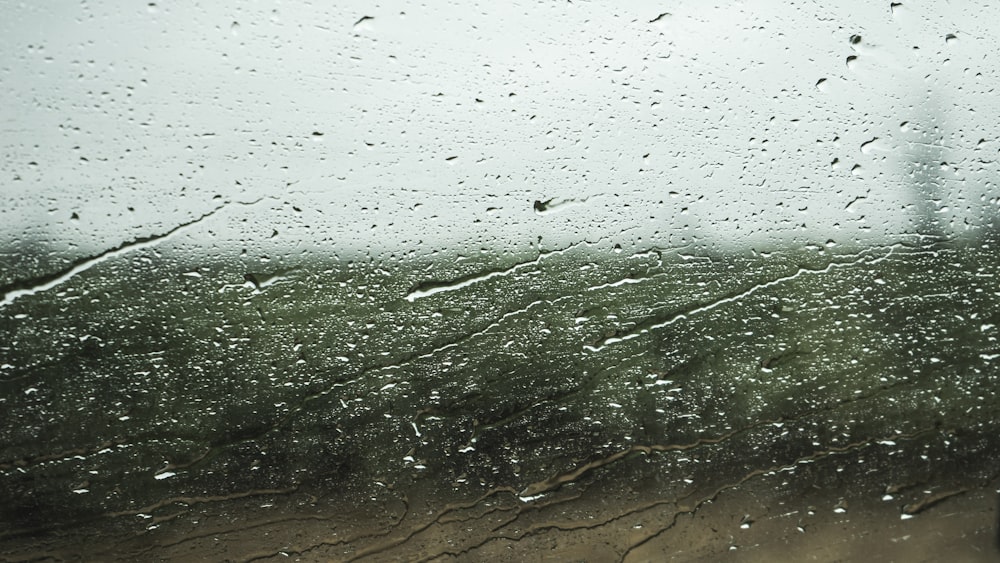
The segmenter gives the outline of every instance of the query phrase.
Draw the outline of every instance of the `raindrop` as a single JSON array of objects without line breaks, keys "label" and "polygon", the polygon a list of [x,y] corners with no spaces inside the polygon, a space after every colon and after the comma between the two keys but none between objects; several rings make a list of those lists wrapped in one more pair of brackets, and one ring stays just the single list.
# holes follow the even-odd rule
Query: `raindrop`
[{"label": "raindrop", "polygon": [[374,20],[374,17],[365,15],[363,16],[354,23],[353,28],[356,32],[357,31],[370,28],[371,26],[370,22]]},{"label": "raindrop", "polygon": [[655,23],[659,22],[665,18],[672,15],[671,13],[663,12],[665,13],[661,13],[654,18],[649,21],[649,23]]}]

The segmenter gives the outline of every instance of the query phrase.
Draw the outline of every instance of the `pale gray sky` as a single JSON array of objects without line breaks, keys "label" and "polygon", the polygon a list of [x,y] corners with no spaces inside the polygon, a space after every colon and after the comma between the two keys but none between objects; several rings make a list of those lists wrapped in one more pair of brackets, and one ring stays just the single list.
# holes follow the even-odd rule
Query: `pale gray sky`
[{"label": "pale gray sky", "polygon": [[[551,248],[585,240],[674,247],[695,235],[718,245],[778,245],[814,241],[881,243],[913,230],[912,221],[920,212],[977,225],[996,216],[1000,50],[995,35],[1000,3],[910,1],[891,9],[890,2],[668,2],[430,2],[424,4],[340,2],[336,8],[296,2],[122,4],[115,2],[6,3],[0,27],[0,189],[7,204],[0,213],[0,251],[28,239],[46,240],[45,247],[71,259],[170,230],[230,202],[260,202],[226,207],[162,241],[166,247],[196,250],[207,245],[289,249],[318,248],[345,255],[359,249],[425,254],[437,249],[524,248],[538,240]],[[910,173],[913,160],[937,163],[915,177],[938,185],[921,205]],[[540,214],[533,202],[549,202]]]}]

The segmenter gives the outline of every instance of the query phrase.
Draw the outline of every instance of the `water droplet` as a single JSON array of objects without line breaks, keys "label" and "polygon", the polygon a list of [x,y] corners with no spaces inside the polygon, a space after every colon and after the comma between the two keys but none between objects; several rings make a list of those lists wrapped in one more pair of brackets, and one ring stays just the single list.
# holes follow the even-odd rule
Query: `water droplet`
[{"label": "water droplet", "polygon": [[360,31],[366,29],[371,29],[372,26],[371,23],[374,19],[374,17],[366,15],[357,20],[353,26],[354,31]]},{"label": "water droplet", "polygon": [[658,15],[654,18],[650,20],[649,19],[649,23],[656,23],[661,22],[662,24],[662,20],[667,17],[672,15],[673,14],[667,12],[663,12]]}]

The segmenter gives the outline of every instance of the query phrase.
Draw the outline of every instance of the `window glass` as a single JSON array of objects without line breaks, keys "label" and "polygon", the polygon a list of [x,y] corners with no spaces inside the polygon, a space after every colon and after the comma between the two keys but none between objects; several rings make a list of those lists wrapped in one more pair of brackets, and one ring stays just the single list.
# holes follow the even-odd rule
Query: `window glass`
[{"label": "window glass", "polygon": [[17,560],[322,561],[447,560],[822,560],[995,559],[1000,476],[998,173],[998,5],[992,3],[544,2],[482,3],[433,1],[426,3],[7,3],[0,23],[0,194],[0,555]]}]

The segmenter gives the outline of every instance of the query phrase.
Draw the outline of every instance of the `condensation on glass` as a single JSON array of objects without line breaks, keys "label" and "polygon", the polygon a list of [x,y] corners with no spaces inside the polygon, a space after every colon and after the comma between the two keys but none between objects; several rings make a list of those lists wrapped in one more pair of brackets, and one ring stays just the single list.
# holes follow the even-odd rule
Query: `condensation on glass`
[{"label": "condensation on glass", "polygon": [[996,559],[997,503],[1000,475],[998,172],[998,6],[991,3],[867,2],[831,3],[445,3],[422,4],[148,3],[9,4],[0,25],[0,191],[0,557],[6,560],[463,561],[845,560]]}]

